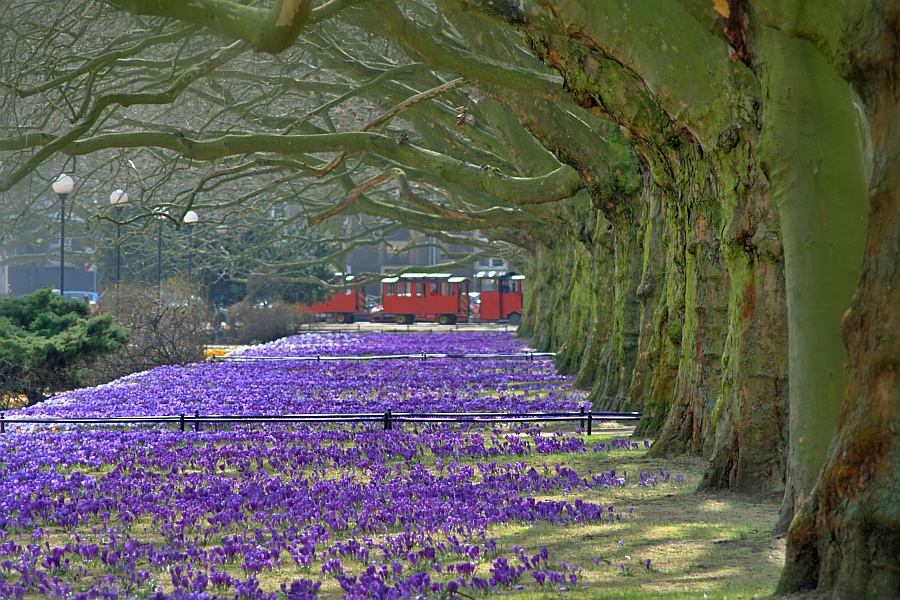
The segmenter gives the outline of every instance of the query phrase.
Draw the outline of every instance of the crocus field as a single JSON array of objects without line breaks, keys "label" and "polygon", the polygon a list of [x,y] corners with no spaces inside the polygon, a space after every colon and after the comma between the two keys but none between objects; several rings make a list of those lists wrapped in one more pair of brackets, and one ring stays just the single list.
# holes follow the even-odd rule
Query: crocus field
[{"label": "crocus field", "polygon": [[[206,425],[199,433],[170,426],[9,426],[0,443],[0,598],[226,598],[230,599],[381,598],[448,598],[540,592],[559,594],[586,588],[589,571],[626,569],[598,558],[578,561],[538,544],[519,547],[502,534],[517,528],[611,526],[636,518],[634,509],[605,501],[605,491],[623,487],[679,489],[682,476],[673,472],[629,473],[568,466],[591,464],[592,457],[640,456],[645,444],[584,434],[571,425],[551,428],[535,425],[399,425],[387,432],[380,424]],[[217,362],[158,368],[94,388],[64,393],[14,416],[102,417],[192,414],[221,415],[384,412],[575,411],[588,404],[567,378],[554,375],[552,360],[464,359],[305,362]],[[424,352],[476,353],[519,352],[525,346],[506,333],[452,333],[430,334],[307,334],[244,350],[243,356],[358,356]]]}]

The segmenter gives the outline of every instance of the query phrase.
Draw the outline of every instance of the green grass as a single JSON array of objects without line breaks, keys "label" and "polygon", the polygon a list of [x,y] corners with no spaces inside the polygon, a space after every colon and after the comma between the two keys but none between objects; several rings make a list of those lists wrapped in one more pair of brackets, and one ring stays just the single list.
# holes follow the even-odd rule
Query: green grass
[{"label": "green grass", "polygon": [[[563,560],[583,568],[578,584],[565,592],[565,598],[677,599],[682,598],[749,598],[765,596],[772,592],[783,563],[784,543],[769,536],[778,508],[770,501],[744,497],[728,493],[693,493],[705,467],[702,461],[691,459],[668,461],[616,456],[615,451],[611,457],[597,461],[586,455],[571,455],[564,464],[580,472],[589,464],[596,472],[613,468],[635,474],[641,471],[657,472],[662,468],[686,476],[683,485],[662,484],[652,489],[629,487],[595,490],[577,495],[586,501],[607,502],[618,510],[634,507],[634,513],[613,524],[555,526],[547,524],[502,527],[489,531],[502,549],[515,545],[532,549],[547,546],[552,560]],[[561,597],[563,593],[525,585],[525,589],[509,595],[523,599]],[[650,571],[643,565],[648,557],[651,561]],[[574,494],[559,497],[572,502]]]},{"label": "green grass", "polygon": [[[623,517],[612,522],[586,524],[510,523],[493,527],[485,533],[497,541],[499,555],[506,556],[512,565],[518,564],[510,549],[517,545],[532,555],[545,546],[549,551],[548,567],[559,570],[563,560],[578,573],[578,582],[561,592],[558,585],[537,585],[528,572],[517,582],[522,588],[503,590],[501,596],[524,600],[562,597],[577,599],[722,599],[762,597],[772,593],[783,563],[784,543],[769,536],[779,508],[771,499],[751,498],[725,492],[694,493],[706,463],[696,458],[647,459],[642,444],[639,450],[543,455],[497,457],[494,462],[524,462],[542,472],[558,464],[575,471],[582,477],[611,470],[628,473],[628,486],[542,494],[537,499],[593,502],[611,506]],[[296,567],[287,556],[280,570],[262,572],[257,576],[265,590],[277,590],[281,582],[300,577],[319,579],[320,561],[314,562],[309,570]],[[104,537],[105,524],[93,519],[88,527],[53,531],[51,544],[63,545],[76,532],[86,542]],[[144,542],[162,542],[146,516],[124,528],[131,537]],[[670,481],[648,488],[637,486],[640,472],[657,473],[662,469],[671,472]],[[71,573],[59,573],[60,578],[70,578],[76,589],[104,575],[103,565],[97,563],[75,581]],[[341,590],[334,578],[324,578],[320,598],[341,598]],[[164,568],[140,565],[153,573],[153,580],[168,592],[171,586]],[[366,472],[325,469],[328,477],[352,476],[362,483],[367,480]],[[583,437],[589,446],[622,436],[606,434]],[[277,470],[266,460],[262,468],[269,474],[287,477],[297,475]],[[480,560],[476,574],[488,578],[491,560]],[[349,559],[343,562],[356,575],[365,566]],[[416,461],[428,467],[435,465],[432,455],[419,456]],[[243,576],[238,563],[224,567],[235,576]],[[209,545],[218,544],[227,531],[205,541]],[[100,477],[112,467],[105,466],[88,474]],[[242,473],[230,465],[224,474],[240,477]],[[9,533],[11,538],[28,537],[25,531]],[[684,476],[683,483],[676,483],[676,473]],[[462,461],[473,465],[485,459]],[[441,579],[431,571],[433,581]],[[109,524],[118,522],[114,514]]]}]

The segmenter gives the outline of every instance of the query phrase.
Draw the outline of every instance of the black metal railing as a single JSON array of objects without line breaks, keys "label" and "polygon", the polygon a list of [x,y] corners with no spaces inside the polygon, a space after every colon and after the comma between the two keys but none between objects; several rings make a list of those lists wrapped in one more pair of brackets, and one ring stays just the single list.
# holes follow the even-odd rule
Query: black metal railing
[{"label": "black metal railing", "polygon": [[216,357],[212,360],[223,362],[313,362],[336,361],[362,361],[412,359],[423,361],[442,358],[457,359],[512,359],[533,360],[537,358],[553,358],[557,354],[553,352],[533,352],[529,351],[514,353],[432,353],[424,352],[405,354],[366,355],[340,356],[324,356],[320,355],[298,356],[263,356],[227,355]]},{"label": "black metal railing", "polygon": [[478,412],[460,413],[394,413],[389,409],[382,413],[319,413],[276,415],[202,415],[196,410],[192,416],[187,414],[133,417],[7,417],[5,413],[0,413],[0,433],[6,433],[7,426],[20,425],[129,425],[177,424],[181,432],[189,426],[199,433],[202,424],[253,424],[276,423],[381,423],[385,430],[391,430],[394,424],[407,423],[435,424],[440,423],[469,423],[492,424],[535,422],[578,422],[588,435],[592,435],[593,423],[597,421],[637,421],[642,417],[640,412],[598,412],[581,410],[577,412],[543,412],[521,413]]}]

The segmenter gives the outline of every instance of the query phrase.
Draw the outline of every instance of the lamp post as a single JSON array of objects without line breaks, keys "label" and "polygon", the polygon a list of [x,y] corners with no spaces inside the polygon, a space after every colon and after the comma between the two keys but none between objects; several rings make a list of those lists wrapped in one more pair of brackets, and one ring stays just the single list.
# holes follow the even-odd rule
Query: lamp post
[{"label": "lamp post", "polygon": [[61,174],[52,184],[52,189],[58,196],[60,200],[60,220],[61,224],[60,241],[60,295],[64,297],[65,241],[65,202],[67,197],[72,191],[74,187],[74,179],[66,174]]},{"label": "lamp post", "polygon": [[192,233],[193,227],[199,220],[198,214],[194,210],[189,210],[184,214],[183,222],[187,225],[188,235],[188,283],[190,286],[192,271]]},{"label": "lamp post", "polygon": [[120,246],[121,224],[121,212],[124,204],[128,202],[128,196],[126,192],[120,189],[116,189],[110,196],[110,203],[116,210],[117,227],[116,248],[116,259],[115,274],[116,288],[118,289],[120,278]]},{"label": "lamp post", "polygon": [[161,294],[161,254],[162,226],[161,221],[158,228],[157,251],[157,284],[158,296],[162,295]]},{"label": "lamp post", "polygon": [[156,218],[159,222],[157,240],[157,286],[158,298],[161,298],[161,266],[162,244],[162,227],[167,215],[164,211],[158,211],[156,214]]}]

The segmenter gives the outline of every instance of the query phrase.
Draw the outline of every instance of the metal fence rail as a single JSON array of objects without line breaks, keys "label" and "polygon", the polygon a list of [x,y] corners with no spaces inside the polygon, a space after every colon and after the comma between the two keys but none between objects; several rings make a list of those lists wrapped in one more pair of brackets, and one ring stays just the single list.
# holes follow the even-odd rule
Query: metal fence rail
[{"label": "metal fence rail", "polygon": [[355,361],[413,359],[424,361],[433,358],[466,359],[518,359],[533,360],[537,358],[551,358],[557,355],[553,352],[490,353],[435,353],[419,352],[421,353],[401,354],[338,356],[259,356],[227,355],[216,357],[212,360],[219,362],[295,362]]},{"label": "metal fence rail", "polygon": [[202,424],[304,423],[382,423],[384,430],[392,430],[394,423],[478,423],[482,424],[536,422],[579,422],[588,435],[592,435],[592,426],[594,421],[637,421],[642,417],[640,412],[595,412],[591,411],[514,413],[480,412],[458,413],[395,413],[388,410],[383,413],[319,413],[276,415],[202,415],[196,410],[192,416],[186,414],[137,417],[109,417],[101,418],[79,417],[19,417],[7,418],[5,413],[0,413],[0,433],[5,433],[8,425],[60,425],[64,424],[117,425],[178,424],[180,431],[184,431],[189,424],[195,431],[200,431]]}]

